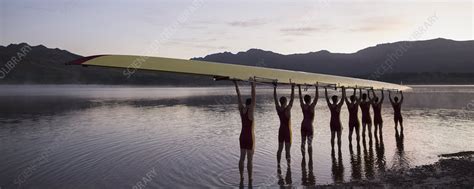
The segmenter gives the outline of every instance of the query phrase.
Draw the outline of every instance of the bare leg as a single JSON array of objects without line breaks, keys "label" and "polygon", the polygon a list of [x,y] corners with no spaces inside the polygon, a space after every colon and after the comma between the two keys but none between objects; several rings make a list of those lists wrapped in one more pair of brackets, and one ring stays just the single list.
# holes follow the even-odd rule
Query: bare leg
[{"label": "bare leg", "polygon": [[374,137],[377,137],[377,125],[379,124],[375,123],[374,124]]},{"label": "bare leg", "polygon": [[403,120],[401,117],[399,121],[400,122],[401,130],[402,134],[403,132]]},{"label": "bare leg", "polygon": [[254,150],[247,150],[247,167],[249,179],[249,185],[252,181],[253,177],[252,178],[253,166],[253,158]]},{"label": "bare leg", "polygon": [[302,138],[301,147],[301,151],[303,159],[305,159],[305,145],[307,136],[306,138],[306,136],[302,136],[301,140]]},{"label": "bare leg", "polygon": [[239,163],[239,169],[241,182],[243,181],[244,177],[243,178],[243,173],[244,165],[245,157],[247,150],[245,149],[240,148],[242,149],[239,151],[241,151]]},{"label": "bare leg", "polygon": [[383,123],[380,123],[379,126],[379,135],[380,139],[382,136],[383,130],[382,132],[383,127]]},{"label": "bare leg", "polygon": [[395,128],[396,131],[398,131],[398,127],[397,129],[398,125],[398,119],[396,118],[394,118]]},{"label": "bare leg", "polygon": [[290,153],[291,143],[289,142],[285,142],[285,153],[287,161],[288,168],[290,165],[291,161],[291,157]]},{"label": "bare leg", "polygon": [[337,131],[337,138],[338,148],[338,152],[341,153],[341,137],[342,131]]},{"label": "bare leg", "polygon": [[362,123],[362,136],[365,140],[365,135],[366,131],[367,123],[363,122]]},{"label": "bare leg", "polygon": [[360,130],[359,126],[360,127],[358,124],[355,128],[356,132],[357,145],[359,145],[360,137],[359,130]]},{"label": "bare leg", "polygon": [[378,126],[379,124],[378,123],[374,123],[374,137],[377,137]]},{"label": "bare leg", "polygon": [[352,143],[352,136],[354,128],[352,125],[349,125],[349,134],[348,138],[350,146]]},{"label": "bare leg", "polygon": [[334,153],[334,145],[335,131],[331,131],[331,141],[332,153]]},{"label": "bare leg", "polygon": [[281,155],[283,148],[283,144],[284,143],[280,142],[279,143],[277,154],[277,161],[279,167],[280,165]]},{"label": "bare leg", "polygon": [[372,123],[367,123],[367,127],[369,136],[369,141],[372,141],[372,132],[371,134],[372,130],[371,132]]},{"label": "bare leg", "polygon": [[377,136],[374,136],[374,141],[375,139],[376,148],[378,145],[378,140]]},{"label": "bare leg", "polygon": [[309,135],[311,136],[308,136],[308,141],[307,139],[308,146],[308,150],[309,160],[312,161],[312,145],[313,135]]}]

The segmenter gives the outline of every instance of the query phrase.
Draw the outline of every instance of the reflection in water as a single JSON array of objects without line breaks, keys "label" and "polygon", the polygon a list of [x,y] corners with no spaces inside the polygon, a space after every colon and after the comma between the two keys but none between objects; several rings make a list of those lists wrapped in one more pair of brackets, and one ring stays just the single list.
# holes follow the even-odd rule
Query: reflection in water
[{"label": "reflection in water", "polygon": [[302,185],[305,186],[313,186],[316,184],[316,180],[313,169],[313,162],[312,158],[309,159],[308,166],[309,172],[307,172],[305,159],[303,157],[301,165],[302,167]]},{"label": "reflection in water", "polygon": [[384,145],[382,132],[381,132],[378,140],[377,135],[375,135],[375,142],[376,154],[377,158],[376,160],[377,168],[377,172],[380,174],[385,172],[386,166],[385,153],[385,149]]},{"label": "reflection in water", "polygon": [[[239,186],[238,161],[238,141],[240,126],[234,88],[189,89],[135,88],[80,87],[72,92],[59,86],[50,89],[52,95],[40,95],[37,90],[11,92],[3,86],[0,92],[0,182],[1,188],[15,188],[15,180],[21,174],[36,167],[22,188],[125,188],[135,184],[145,174],[154,168],[159,172],[150,184],[150,188],[193,187],[202,188],[207,187],[226,188]],[[374,179],[380,172],[389,169],[404,168],[435,162],[440,151],[470,151],[474,143],[468,138],[474,134],[474,112],[461,110],[473,99],[474,87],[466,88],[466,92],[438,92],[445,87],[438,87],[436,92],[417,91],[407,94],[404,111],[407,126],[403,130],[409,134],[405,139],[403,133],[394,133],[395,129],[384,129],[384,139],[374,140],[375,148],[371,144],[369,136],[360,146],[341,150],[346,166],[353,172],[342,174],[342,160],[326,156],[331,152],[329,147],[330,131],[323,129],[315,133],[314,158],[305,165],[292,167],[293,175],[289,171],[275,175],[275,153],[277,137],[274,132],[279,120],[275,112],[271,89],[258,90],[255,135],[258,147],[255,154],[253,186],[278,187],[277,181],[281,178],[284,186],[314,185],[317,176],[318,183],[331,183],[336,180]],[[330,113],[324,103],[316,106],[317,117],[329,117]],[[384,107],[382,114],[386,120],[393,118],[393,109]],[[48,152],[48,163],[35,164],[44,152]],[[329,125],[329,119],[315,119],[315,125]],[[293,110],[294,120],[302,120],[303,116],[299,110]],[[300,161],[303,156],[294,149],[293,158]],[[341,119],[347,119],[348,111],[341,111]],[[294,134],[294,141],[300,141],[301,134]],[[385,128],[392,128],[394,124],[388,121]],[[347,137],[343,137],[342,142],[348,145]],[[394,157],[386,156],[394,151]],[[331,160],[335,169],[331,170]],[[343,129],[344,136],[349,132]],[[438,103],[429,103],[435,99]]]},{"label": "reflection in water", "polygon": [[344,181],[344,168],[343,164],[342,155],[341,151],[339,151],[337,160],[336,161],[335,153],[331,153],[332,157],[332,175],[334,183],[343,183]]},{"label": "reflection in water", "polygon": [[370,180],[374,179],[374,156],[373,151],[372,140],[369,140],[369,148],[367,149],[365,140],[363,140],[364,161],[365,169],[365,177]]},{"label": "reflection in water", "polygon": [[392,161],[393,163],[392,169],[406,169],[410,167],[409,162],[405,155],[404,146],[404,133],[400,131],[400,134],[397,130],[395,133],[396,147],[396,152]]},{"label": "reflection in water", "polygon": [[350,151],[350,160],[352,168],[352,175],[351,173],[352,180],[360,180],[362,177],[361,168],[362,164],[361,159],[361,152],[360,145],[357,145],[357,154],[354,154],[352,145],[351,144],[349,149]]},{"label": "reflection in water", "polygon": [[288,166],[287,169],[286,175],[287,176],[283,177],[281,169],[281,167],[278,167],[277,171],[278,177],[278,184],[283,187],[284,186],[291,186],[292,182],[291,173],[291,166]]},{"label": "reflection in water", "polygon": [[[253,181],[251,178],[248,182],[248,188],[253,188]],[[244,186],[244,182],[242,179],[239,184],[239,188],[243,189],[245,185]]]}]

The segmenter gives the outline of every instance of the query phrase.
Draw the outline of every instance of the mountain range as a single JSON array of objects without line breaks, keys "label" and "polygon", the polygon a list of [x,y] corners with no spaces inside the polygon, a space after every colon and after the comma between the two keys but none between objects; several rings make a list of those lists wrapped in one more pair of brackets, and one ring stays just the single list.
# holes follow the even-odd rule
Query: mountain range
[{"label": "mountain range", "polygon": [[474,83],[474,41],[457,41],[439,38],[435,39],[422,41],[404,41],[392,43],[381,44],[363,49],[354,53],[332,53],[325,50],[300,54],[293,54],[285,55],[257,49],[251,49],[245,52],[240,52],[235,54],[228,52],[213,54],[198,58],[192,58],[195,60],[200,60],[267,67],[309,72],[330,74],[393,82],[398,83],[402,82],[409,83]]},{"label": "mountain range", "polygon": [[[63,50],[56,48],[48,48],[42,45],[32,46],[26,43],[12,44],[6,46],[0,46],[0,84],[109,84],[113,85],[117,84],[126,85],[195,85],[213,85],[215,82],[205,77],[201,77],[167,73],[161,73],[145,71],[138,71],[129,78],[123,74],[123,69],[113,69],[97,67],[86,67],[65,64],[74,60],[81,58],[82,56]],[[9,66],[14,59],[18,60],[14,66]],[[20,53],[25,49],[29,50],[24,53]]]},{"label": "mountain range", "polygon": [[[332,53],[325,50],[300,54],[290,54],[286,55],[258,49],[249,49],[248,51],[235,53],[227,52],[218,53],[191,59],[226,63],[274,68],[329,74],[408,84],[474,84],[474,41],[458,41],[439,38],[430,40],[418,41],[404,41],[381,44],[363,49],[353,53]],[[177,74],[142,71],[137,72],[130,79],[124,76],[121,69],[112,69],[92,67],[84,68],[80,66],[66,66],[65,63],[83,57],[65,50],[48,48],[42,45],[32,46],[25,43],[0,46],[0,84],[109,84],[152,85],[213,85],[217,83],[206,77],[192,76]],[[22,56],[22,51],[26,47],[32,48]]]}]

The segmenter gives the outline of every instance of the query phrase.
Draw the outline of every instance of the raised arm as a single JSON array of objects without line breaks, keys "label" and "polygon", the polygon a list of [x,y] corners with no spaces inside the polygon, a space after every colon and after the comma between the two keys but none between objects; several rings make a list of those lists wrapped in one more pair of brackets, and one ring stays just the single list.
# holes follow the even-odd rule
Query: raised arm
[{"label": "raised arm", "polygon": [[294,93],[295,85],[296,84],[292,83],[291,90],[290,102],[289,102],[288,106],[291,108],[293,104],[294,100]]},{"label": "raised arm", "polygon": [[235,86],[236,91],[238,99],[238,105],[239,111],[242,111],[243,107],[242,101],[241,97],[240,92],[237,81],[234,80],[233,82]]},{"label": "raised arm", "polygon": [[274,96],[273,94],[274,98],[274,102],[277,109],[281,107],[280,106],[277,98],[277,92],[276,91],[277,85],[275,82],[274,87]]},{"label": "raised arm", "polygon": [[392,105],[394,104],[394,102],[391,96],[391,92],[389,89],[388,93],[389,91],[389,100]]},{"label": "raised arm", "polygon": [[404,99],[403,92],[404,91],[400,91],[401,95],[400,104],[402,104]]},{"label": "raised arm", "polygon": [[301,107],[303,107],[304,102],[303,101],[301,89],[301,85],[298,85],[299,95],[299,99]]},{"label": "raised arm", "polygon": [[248,115],[250,120],[254,120],[254,112],[256,104],[256,85],[255,81],[251,79],[250,81],[251,83],[251,103],[250,107],[248,111],[249,111]]},{"label": "raised arm", "polygon": [[369,100],[370,101],[371,100],[370,91],[370,90],[365,91],[367,92],[367,96]]},{"label": "raised arm", "polygon": [[[370,93],[370,90],[367,90],[367,96],[369,100],[369,103],[372,103],[373,102],[373,98],[372,100]],[[373,93],[373,89],[371,89],[372,91]]]},{"label": "raised arm", "polygon": [[340,102],[338,103],[338,107],[341,108],[344,103],[344,99],[346,99],[346,92],[345,87],[342,87],[342,96]]},{"label": "raised arm", "polygon": [[252,87],[251,88],[251,96],[252,100],[251,101],[251,105],[252,109],[254,109],[256,105],[256,82],[252,80],[251,83]]},{"label": "raised arm", "polygon": [[315,86],[316,89],[315,96],[311,105],[311,106],[313,109],[316,105],[317,104],[319,95],[318,86]]},{"label": "raised arm", "polygon": [[328,106],[332,104],[330,103],[327,91],[327,87],[325,87],[325,96]]},{"label": "raised arm", "polygon": [[382,104],[384,100],[384,91],[382,88],[381,93],[381,97],[379,102],[378,103],[378,104]]},{"label": "raised arm", "polygon": [[[359,105],[361,101],[361,94],[358,96],[358,98],[356,94],[355,96],[356,92],[355,90],[354,92],[356,103],[356,105]],[[361,91],[360,89],[360,94],[361,92]]]},{"label": "raised arm", "polygon": [[[347,97],[347,95],[345,95],[346,91],[344,89],[343,91],[343,95],[346,96],[342,99],[346,102],[347,105],[351,104],[351,103]],[[354,90],[355,92],[355,89]]]}]

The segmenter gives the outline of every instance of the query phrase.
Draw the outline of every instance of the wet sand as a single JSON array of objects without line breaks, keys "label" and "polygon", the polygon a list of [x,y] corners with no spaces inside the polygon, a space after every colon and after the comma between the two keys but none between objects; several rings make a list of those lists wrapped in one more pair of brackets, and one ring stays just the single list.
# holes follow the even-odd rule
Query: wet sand
[{"label": "wet sand", "polygon": [[440,160],[432,164],[419,166],[409,169],[387,170],[379,179],[348,182],[334,185],[325,185],[325,187],[329,187],[333,186],[338,187],[385,187],[392,188],[390,187],[400,188],[413,187],[417,188],[420,187],[424,188],[426,187],[430,188],[434,187],[447,188],[474,188],[474,151],[466,151],[450,154],[439,154]]}]

